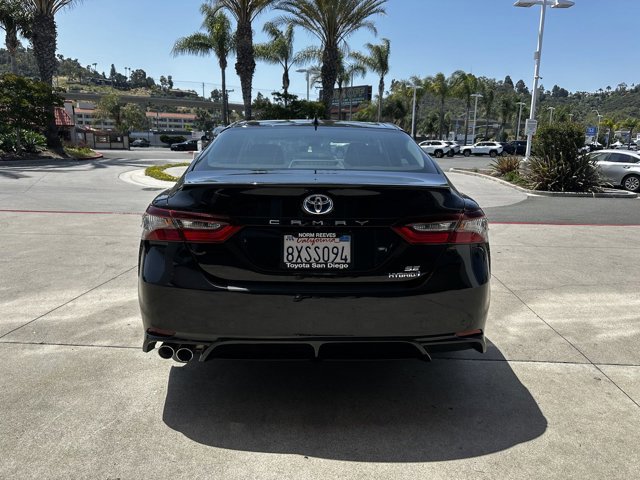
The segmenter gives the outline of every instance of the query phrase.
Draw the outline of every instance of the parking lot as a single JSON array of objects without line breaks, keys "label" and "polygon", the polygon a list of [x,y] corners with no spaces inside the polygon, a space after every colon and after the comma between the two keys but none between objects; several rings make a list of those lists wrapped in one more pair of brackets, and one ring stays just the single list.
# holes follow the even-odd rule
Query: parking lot
[{"label": "parking lot", "polygon": [[492,299],[487,335],[490,347],[485,355],[472,352],[434,356],[434,361],[302,362],[219,361],[181,366],[141,351],[142,331],[137,302],[136,269],[141,212],[160,189],[122,181],[122,173],[185,157],[151,151],[110,154],[100,161],[0,165],[0,308],[1,404],[0,431],[0,478],[181,478],[268,479],[333,478],[528,479],[532,478],[631,479],[640,471],[640,297],[637,266],[640,262],[640,199],[536,198],[491,181],[450,173],[451,182],[480,202],[491,221]]}]

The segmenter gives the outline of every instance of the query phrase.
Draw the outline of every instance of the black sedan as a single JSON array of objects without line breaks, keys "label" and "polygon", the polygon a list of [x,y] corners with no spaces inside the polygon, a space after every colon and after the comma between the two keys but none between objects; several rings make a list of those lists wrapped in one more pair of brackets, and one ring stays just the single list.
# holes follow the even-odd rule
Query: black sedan
[{"label": "black sedan", "polygon": [[277,357],[323,358],[408,356],[428,359],[433,351],[468,349],[485,352],[485,328],[490,296],[490,256],[487,219],[478,204],[455,189],[434,161],[405,133],[392,125],[301,120],[241,122],[223,131],[188,168],[173,188],[156,196],[144,215],[139,257],[139,297],[144,329],[143,351],[148,352],[158,346],[159,356],[182,362],[214,358]]},{"label": "black sedan", "polygon": [[186,140],[186,141],[178,143],[171,144],[170,149],[173,151],[197,151],[198,149],[198,141],[196,140]]}]

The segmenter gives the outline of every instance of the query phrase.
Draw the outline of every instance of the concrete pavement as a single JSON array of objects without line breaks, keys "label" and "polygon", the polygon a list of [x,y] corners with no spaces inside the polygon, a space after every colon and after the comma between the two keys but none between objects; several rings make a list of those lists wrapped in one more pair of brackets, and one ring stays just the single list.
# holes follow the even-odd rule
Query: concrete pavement
[{"label": "concrete pavement", "polygon": [[[288,363],[278,362],[222,361],[180,366],[140,351],[142,335],[136,295],[136,265],[141,211],[157,191],[119,181],[121,173],[144,165],[106,166],[61,170],[0,169],[4,210],[0,210],[0,345],[2,389],[0,393],[0,478],[179,478],[262,479],[338,478],[529,479],[630,479],[640,470],[640,354],[640,298],[634,266],[640,263],[639,226],[518,225],[496,222],[491,225],[493,271],[488,353],[441,354],[430,364],[414,361]],[[497,214],[532,201],[496,189],[497,184],[476,179],[466,185],[451,180]],[[72,210],[77,213],[46,213],[42,210]]]}]

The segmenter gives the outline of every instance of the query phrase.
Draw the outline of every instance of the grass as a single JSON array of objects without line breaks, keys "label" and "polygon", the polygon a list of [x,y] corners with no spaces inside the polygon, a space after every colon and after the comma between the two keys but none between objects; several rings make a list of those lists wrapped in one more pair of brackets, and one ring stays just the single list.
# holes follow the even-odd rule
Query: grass
[{"label": "grass", "polygon": [[170,164],[148,167],[145,171],[146,175],[159,180],[175,182],[178,178],[164,172],[166,171],[164,170],[175,167],[188,166],[190,163],[173,163],[175,164]]},{"label": "grass", "polygon": [[91,149],[87,147],[65,146],[64,150],[67,155],[73,158],[80,159],[84,159],[93,158],[97,156],[96,152]]}]

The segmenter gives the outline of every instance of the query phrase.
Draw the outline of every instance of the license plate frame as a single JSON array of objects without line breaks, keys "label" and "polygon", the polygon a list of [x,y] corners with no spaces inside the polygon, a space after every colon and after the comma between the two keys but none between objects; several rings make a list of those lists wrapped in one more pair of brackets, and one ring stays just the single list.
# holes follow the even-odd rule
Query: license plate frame
[{"label": "license plate frame", "polygon": [[281,267],[288,271],[294,271],[333,272],[350,270],[353,265],[353,242],[351,233],[325,232],[305,232],[285,233],[282,238],[281,259]]}]

